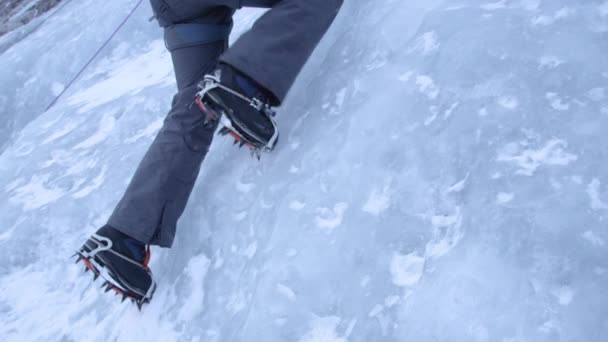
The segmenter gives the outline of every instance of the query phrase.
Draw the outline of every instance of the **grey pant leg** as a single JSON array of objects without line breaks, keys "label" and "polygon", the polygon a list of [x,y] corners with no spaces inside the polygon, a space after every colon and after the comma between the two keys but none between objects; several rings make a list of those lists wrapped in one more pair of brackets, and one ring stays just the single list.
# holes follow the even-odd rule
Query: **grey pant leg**
[{"label": "grey pant leg", "polygon": [[279,1],[263,0],[243,0],[239,3],[244,6],[256,6],[273,3],[277,3],[257,21],[251,29],[240,37],[219,60],[229,64],[247,75],[272,92],[280,103],[285,97],[296,77],[315,48],[333,21],[342,3],[342,0],[283,0]]},{"label": "grey pant leg", "polygon": [[[167,247],[172,245],[178,220],[184,210],[201,165],[211,143],[215,128],[204,127],[202,114],[193,103],[197,80],[203,75],[211,71],[221,53],[225,50],[225,43],[217,43],[173,51],[172,56],[179,90],[174,98],[172,108],[166,118],[163,126],[139,165],[125,193],[108,221],[109,225],[142,242]],[[233,66],[251,77],[274,93],[278,100],[282,101],[298,73],[333,20],[342,1],[338,0],[192,0],[183,2],[177,1],[173,7],[171,1],[155,2],[169,4],[175,17],[168,19],[181,22],[187,17],[179,17],[181,9],[186,16],[196,12],[199,18],[225,18],[232,15],[232,11],[242,5],[259,7],[274,6],[222,57],[223,61]],[[203,7],[204,2],[215,5],[222,3],[227,7]],[[184,8],[184,3],[196,7],[197,12]]]},{"label": "grey pant leg", "polygon": [[225,41],[172,51],[172,56],[179,91],[174,97],[171,110],[165,118],[163,126],[140,163],[125,193],[108,221],[109,225],[142,242],[163,247],[170,247],[173,243],[177,222],[184,210],[200,169],[201,164],[212,141],[215,127],[204,127],[202,113],[193,102],[197,89],[196,84],[201,76],[212,71],[220,55],[226,48]]}]

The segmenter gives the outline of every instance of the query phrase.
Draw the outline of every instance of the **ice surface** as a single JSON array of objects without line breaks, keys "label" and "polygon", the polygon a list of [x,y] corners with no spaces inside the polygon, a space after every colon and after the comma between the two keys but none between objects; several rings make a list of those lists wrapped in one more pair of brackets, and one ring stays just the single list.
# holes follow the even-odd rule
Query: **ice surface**
[{"label": "ice surface", "polygon": [[[398,341],[608,341],[608,137],[608,1],[541,0],[459,1],[346,1],[338,19],[298,79],[278,117],[282,139],[276,151],[257,162],[226,139],[215,139],[182,219],[173,250],[153,249],[152,268],[159,285],[154,301],[141,312],[100,291],[68,257],[108,216],[162,122],[175,90],[169,58],[147,5],[143,7],[50,111],[42,112],[137,2],[132,0],[101,1],[74,0],[36,31],[0,55],[0,274],[0,340],[5,341],[292,341],[315,342]],[[235,37],[249,26],[261,12],[243,9],[236,18]]]}]

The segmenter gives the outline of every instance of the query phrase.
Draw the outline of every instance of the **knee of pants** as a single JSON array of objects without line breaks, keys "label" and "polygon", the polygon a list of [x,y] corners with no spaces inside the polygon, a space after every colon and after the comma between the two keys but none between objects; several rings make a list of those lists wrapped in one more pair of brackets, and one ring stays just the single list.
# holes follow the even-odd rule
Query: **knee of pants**
[{"label": "knee of pants", "polygon": [[182,137],[185,144],[191,152],[202,153],[206,153],[211,145],[215,130],[217,128],[218,122],[210,123],[205,123],[204,115],[194,103],[192,109],[197,117],[195,122],[194,122],[184,129]]},{"label": "knee of pants", "polygon": [[216,128],[217,128],[217,122],[213,124],[206,123],[205,115],[194,101],[196,86],[190,86],[178,92],[174,97],[172,107],[166,118],[162,129],[166,134],[177,137],[180,136],[183,143],[191,152],[206,152],[210,145]]},{"label": "knee of pants", "polygon": [[173,66],[178,88],[180,91],[187,87],[194,85],[202,79],[204,75],[210,73],[215,67],[221,54],[226,48],[226,41],[217,42],[178,49],[171,51]]}]

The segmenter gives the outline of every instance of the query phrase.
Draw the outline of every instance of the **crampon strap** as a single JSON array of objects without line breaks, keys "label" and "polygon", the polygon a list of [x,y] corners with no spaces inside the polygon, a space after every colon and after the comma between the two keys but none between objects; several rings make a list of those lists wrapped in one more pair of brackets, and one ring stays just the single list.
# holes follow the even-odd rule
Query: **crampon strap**
[{"label": "crampon strap", "polygon": [[257,98],[251,98],[235,90],[225,86],[220,83],[220,73],[213,75],[206,75],[203,80],[198,85],[199,91],[196,95],[195,102],[203,111],[208,113],[203,103],[205,102],[204,97],[210,91],[217,88],[229,93],[246,102],[258,111],[264,113],[270,120],[274,127],[275,133],[267,143],[263,144],[256,143],[248,139],[240,132],[236,129],[230,120],[221,115],[214,115],[212,120],[219,120],[223,127],[219,132],[223,135],[228,133],[239,142],[243,145],[245,140],[253,149],[259,153],[253,153],[260,159],[259,151],[272,151],[278,139],[278,131],[276,124],[272,118],[277,114],[268,103]]}]

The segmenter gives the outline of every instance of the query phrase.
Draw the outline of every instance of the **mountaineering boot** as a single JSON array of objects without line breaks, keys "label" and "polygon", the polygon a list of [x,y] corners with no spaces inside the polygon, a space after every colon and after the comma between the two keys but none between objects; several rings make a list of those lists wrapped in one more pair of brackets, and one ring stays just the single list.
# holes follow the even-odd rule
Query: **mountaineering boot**
[{"label": "mountaineering boot", "polygon": [[94,233],[75,254],[78,258],[76,262],[82,261],[85,265],[85,272],[91,270],[94,275],[94,280],[101,276],[104,281],[102,285],[106,292],[113,290],[117,294],[122,296],[122,302],[129,297],[141,309],[142,305],[150,301],[156,288],[151,272],[147,265],[150,257],[150,251],[148,246],[118,231],[107,224]]},{"label": "mountaineering boot", "polygon": [[273,118],[275,114],[270,105],[272,95],[250,78],[226,64],[220,64],[212,74],[206,75],[199,85],[200,91],[197,95],[196,102],[206,116],[206,122],[213,122],[219,120],[221,125],[220,134],[230,134],[241,146],[246,145],[256,151],[272,151],[278,139],[278,129]]}]

